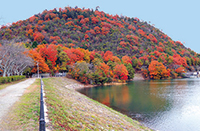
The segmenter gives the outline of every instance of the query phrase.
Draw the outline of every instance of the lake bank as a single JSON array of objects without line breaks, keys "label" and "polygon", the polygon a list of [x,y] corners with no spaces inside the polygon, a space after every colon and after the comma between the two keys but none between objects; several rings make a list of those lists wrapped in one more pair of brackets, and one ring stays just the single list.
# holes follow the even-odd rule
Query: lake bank
[{"label": "lake bank", "polygon": [[[48,106],[47,107],[49,111],[48,110],[48,115],[50,119],[50,123],[47,123],[52,130],[57,129],[65,129],[80,130],[84,129],[95,130],[95,129],[100,130],[128,130],[132,131],[139,130],[143,131],[144,130],[152,130],[145,127],[140,123],[106,106],[83,95],[75,90],[75,88],[82,88],[85,86],[84,85],[72,79],[62,78],[46,78],[44,79],[43,79],[45,86],[45,91],[47,95],[46,101]],[[61,116],[58,114],[64,114]],[[62,123],[60,123],[60,120],[62,120]],[[63,115],[64,115],[66,116],[64,118]],[[59,125],[59,124],[63,126],[59,126]],[[59,109],[62,108],[62,110]],[[53,106],[55,105],[56,107]],[[66,123],[67,125],[64,124]]]},{"label": "lake bank", "polygon": [[[98,86],[102,86],[103,85],[96,85],[86,84],[88,85],[79,82],[74,79],[70,78],[67,79],[69,79],[75,83],[78,83],[76,84],[68,85],[68,87],[66,87],[72,89],[77,90],[85,88],[90,88]],[[143,74],[136,73],[138,74],[135,74],[133,79],[130,81],[140,81],[145,80],[142,75]],[[128,83],[120,83],[116,82],[112,82],[110,83],[105,83],[103,86],[112,85],[123,85]]]}]

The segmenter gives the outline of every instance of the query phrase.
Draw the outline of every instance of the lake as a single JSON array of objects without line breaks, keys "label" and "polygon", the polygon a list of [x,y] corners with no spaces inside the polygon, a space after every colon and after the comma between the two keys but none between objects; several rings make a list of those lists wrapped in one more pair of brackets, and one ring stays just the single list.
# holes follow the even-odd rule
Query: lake
[{"label": "lake", "polygon": [[78,91],[83,94],[108,106],[116,110],[121,112],[134,119],[139,121],[150,128],[161,131],[200,131],[200,79],[175,79],[173,80],[155,80],[137,81],[129,82],[128,84],[124,85],[101,86],[92,88],[87,88],[79,90]]}]

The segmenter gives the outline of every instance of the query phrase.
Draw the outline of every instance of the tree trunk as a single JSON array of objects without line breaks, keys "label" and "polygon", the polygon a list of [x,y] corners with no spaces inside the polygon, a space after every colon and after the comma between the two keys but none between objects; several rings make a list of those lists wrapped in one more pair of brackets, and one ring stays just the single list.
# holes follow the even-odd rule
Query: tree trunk
[{"label": "tree trunk", "polygon": [[3,76],[4,77],[6,77],[6,71],[4,69]]}]

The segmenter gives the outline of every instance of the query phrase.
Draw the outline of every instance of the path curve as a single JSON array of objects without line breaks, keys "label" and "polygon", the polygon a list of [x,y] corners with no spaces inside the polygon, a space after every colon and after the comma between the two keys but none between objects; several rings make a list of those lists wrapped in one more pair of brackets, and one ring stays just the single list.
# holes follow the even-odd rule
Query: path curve
[{"label": "path curve", "polygon": [[20,96],[22,96],[26,88],[30,86],[35,80],[37,78],[30,78],[32,79],[28,79],[19,83],[9,86],[4,89],[0,90],[0,121],[1,121],[4,115],[8,113],[9,113],[9,109],[15,102],[19,100]]}]

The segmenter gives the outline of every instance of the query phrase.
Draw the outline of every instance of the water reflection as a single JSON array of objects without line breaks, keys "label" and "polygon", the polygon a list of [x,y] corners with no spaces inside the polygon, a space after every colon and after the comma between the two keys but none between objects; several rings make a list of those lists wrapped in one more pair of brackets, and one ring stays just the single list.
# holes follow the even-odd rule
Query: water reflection
[{"label": "water reflection", "polygon": [[160,80],[152,81],[154,80],[146,81],[137,81],[131,82],[127,85],[113,86],[103,86],[87,89],[89,88],[80,90],[80,92],[108,106],[114,109],[126,114],[134,119],[136,119],[142,122],[146,125],[152,128],[158,130],[169,131],[175,131],[179,130],[183,131],[192,130],[200,130],[200,111],[199,113],[200,107],[200,79],[178,79],[176,80]]}]

